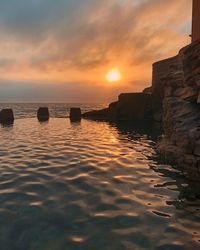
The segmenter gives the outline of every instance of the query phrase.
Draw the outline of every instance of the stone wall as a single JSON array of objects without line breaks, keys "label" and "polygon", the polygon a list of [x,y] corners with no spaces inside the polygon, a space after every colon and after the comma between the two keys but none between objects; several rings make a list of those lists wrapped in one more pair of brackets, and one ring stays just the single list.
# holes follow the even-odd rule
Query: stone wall
[{"label": "stone wall", "polygon": [[165,136],[158,146],[158,151],[167,158],[174,159],[187,175],[194,179],[200,179],[200,106],[199,102],[200,82],[200,42],[196,42],[182,49],[179,54],[179,59],[182,63],[175,67],[169,72],[161,78],[161,83],[164,89],[163,112],[163,123]]}]

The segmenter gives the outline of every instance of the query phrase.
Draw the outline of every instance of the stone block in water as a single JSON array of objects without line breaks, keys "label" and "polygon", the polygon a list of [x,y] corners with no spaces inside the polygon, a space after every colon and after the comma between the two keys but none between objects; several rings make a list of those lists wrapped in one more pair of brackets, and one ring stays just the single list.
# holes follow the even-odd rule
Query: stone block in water
[{"label": "stone block in water", "polygon": [[76,122],[76,121],[80,121],[81,119],[81,109],[79,108],[71,108],[70,111],[70,120]]},{"label": "stone block in water", "polygon": [[4,109],[0,111],[0,123],[13,123],[14,121],[14,117],[13,110],[11,109]]},{"label": "stone block in water", "polygon": [[40,107],[37,112],[37,117],[39,121],[45,121],[49,120],[49,111],[47,107]]}]

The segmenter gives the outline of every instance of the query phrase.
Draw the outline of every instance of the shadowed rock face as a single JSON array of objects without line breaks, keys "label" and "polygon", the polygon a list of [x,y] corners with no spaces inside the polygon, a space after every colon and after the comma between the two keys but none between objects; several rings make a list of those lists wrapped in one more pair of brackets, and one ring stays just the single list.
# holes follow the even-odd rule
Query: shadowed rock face
[{"label": "shadowed rock face", "polygon": [[105,109],[99,110],[95,110],[88,112],[87,112],[83,114],[82,115],[83,118],[91,119],[96,120],[108,120],[108,111],[109,109],[107,108]]},{"label": "shadowed rock face", "polygon": [[81,120],[81,109],[79,108],[71,108],[70,111],[70,119],[72,122],[76,122]]},{"label": "shadowed rock face", "polygon": [[126,93],[121,95],[120,94],[117,102],[111,103],[107,109],[100,110],[88,112],[82,115],[85,118],[95,119],[99,120],[120,121],[131,121],[138,120],[151,119],[152,117],[151,95],[143,93]]},{"label": "shadowed rock face", "polygon": [[165,138],[159,143],[158,148],[159,151],[168,158],[174,159],[180,166],[192,179],[200,179],[200,106],[198,103],[198,98],[200,90],[199,81],[200,83],[200,65],[199,61],[200,55],[200,42],[196,42],[181,50],[179,54],[182,64],[182,69],[176,68],[168,74],[162,78],[161,84],[163,84],[165,94],[163,104],[163,123],[165,134]]},{"label": "shadowed rock face", "polygon": [[13,123],[14,121],[14,117],[13,110],[11,109],[4,109],[0,111],[0,123]]},{"label": "shadowed rock face", "polygon": [[162,121],[162,117],[163,107],[162,105],[164,97],[164,86],[162,83],[162,78],[171,72],[173,69],[178,67],[181,68],[181,64],[179,58],[179,56],[175,56],[161,61],[156,62],[153,64],[152,81],[152,104],[153,108],[154,118],[156,121]]},{"label": "shadowed rock face", "polygon": [[117,110],[116,114],[114,118],[115,119],[119,121],[134,120],[141,120],[151,118],[151,112],[152,108],[151,101],[151,97],[149,94],[141,93],[129,93],[127,94],[122,94],[119,96],[119,100],[116,106]]},{"label": "shadowed rock face", "polygon": [[40,107],[37,112],[37,117],[39,121],[48,121],[49,119],[49,111],[47,107]]},{"label": "shadowed rock face", "polygon": [[152,86],[148,87],[143,90],[143,93],[148,94],[152,94]]}]

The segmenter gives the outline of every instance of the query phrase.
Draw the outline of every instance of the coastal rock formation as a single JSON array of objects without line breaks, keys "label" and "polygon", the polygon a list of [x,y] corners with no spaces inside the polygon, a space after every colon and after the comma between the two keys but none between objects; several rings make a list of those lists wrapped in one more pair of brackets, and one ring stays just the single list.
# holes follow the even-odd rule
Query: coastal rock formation
[{"label": "coastal rock formation", "polygon": [[148,87],[143,90],[143,93],[148,94],[150,94],[151,96],[152,92],[152,86]]},{"label": "coastal rock formation", "polygon": [[95,119],[99,120],[120,121],[130,121],[148,119],[152,119],[152,101],[151,96],[150,94],[140,93],[127,93],[119,95],[118,101],[115,102],[110,104],[108,108],[105,109],[88,112],[82,115],[85,118]]},{"label": "coastal rock formation", "polygon": [[152,80],[152,92],[151,90],[152,96],[152,103],[154,118],[154,120],[158,122],[162,122],[163,105],[164,93],[164,85],[160,83],[162,83],[162,79],[164,75],[166,75],[172,71],[173,71],[173,68],[179,68],[180,70],[181,65],[180,61],[179,56],[175,56],[158,62],[155,62],[153,65]]},{"label": "coastal rock formation", "polygon": [[[163,123],[165,135],[163,139],[158,146],[158,151],[167,158],[175,160],[182,169],[192,178],[200,178],[200,106],[199,102],[200,84],[200,41],[192,44],[181,50],[179,54],[179,64],[175,67],[167,74],[163,76],[160,82],[164,90],[163,111]],[[181,67],[179,66],[181,61]]]},{"label": "coastal rock formation", "polygon": [[72,122],[76,122],[81,120],[81,109],[79,108],[71,108],[70,111],[70,119]]},{"label": "coastal rock formation", "polygon": [[49,119],[49,111],[47,107],[40,107],[37,112],[37,117],[39,121],[48,121]]},{"label": "coastal rock formation", "polygon": [[11,109],[4,109],[0,111],[0,123],[13,123],[14,121],[14,117],[13,110]]},{"label": "coastal rock formation", "polygon": [[109,109],[107,108],[105,109],[97,110],[93,110],[85,113],[83,114],[82,115],[83,118],[98,120],[108,120],[108,111]]}]

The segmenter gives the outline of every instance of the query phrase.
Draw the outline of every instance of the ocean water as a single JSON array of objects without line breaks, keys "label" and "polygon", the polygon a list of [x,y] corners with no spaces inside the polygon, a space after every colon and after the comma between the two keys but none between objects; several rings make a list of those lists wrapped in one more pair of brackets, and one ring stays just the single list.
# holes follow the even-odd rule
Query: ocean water
[{"label": "ocean water", "polygon": [[[57,106],[49,122],[39,123],[35,117],[35,111],[38,105],[15,104],[14,109],[16,119],[13,125],[0,127],[0,250],[125,250],[150,249],[165,250],[200,249],[200,196],[199,183],[189,182],[176,167],[162,163],[155,151],[157,137],[149,124],[115,124],[83,120],[79,123],[72,123],[66,118],[58,118],[67,116],[66,105]],[[87,110],[93,109],[94,105],[88,105]]]},{"label": "ocean water", "polygon": [[69,117],[69,112],[71,107],[80,107],[83,113],[88,111],[101,109],[105,108],[109,105],[106,103],[98,103],[94,104],[86,103],[0,103],[0,110],[4,108],[9,108],[13,109],[14,113],[15,119],[24,118],[35,118],[39,107],[48,107],[50,112],[50,116],[54,118],[64,118]]}]

